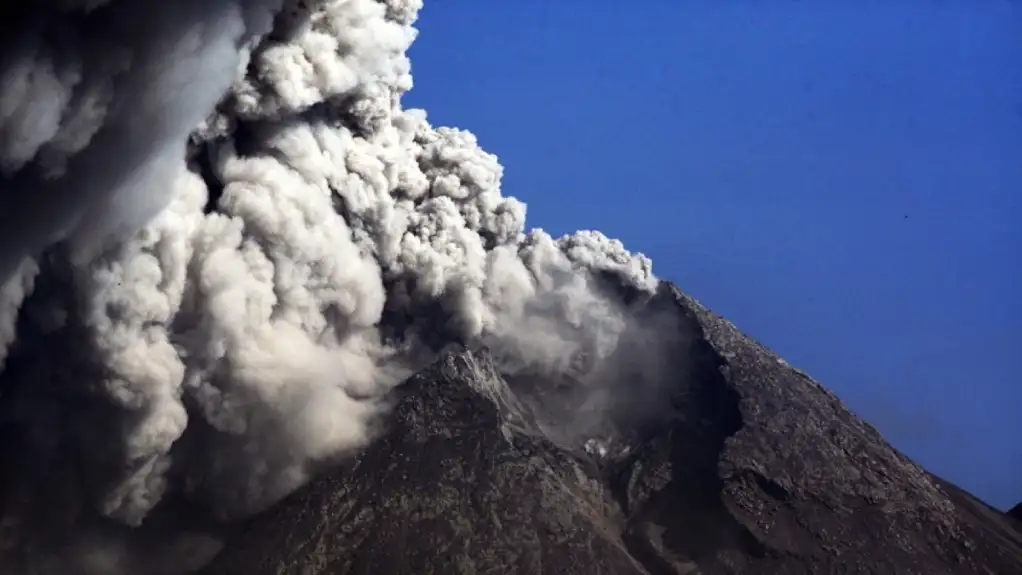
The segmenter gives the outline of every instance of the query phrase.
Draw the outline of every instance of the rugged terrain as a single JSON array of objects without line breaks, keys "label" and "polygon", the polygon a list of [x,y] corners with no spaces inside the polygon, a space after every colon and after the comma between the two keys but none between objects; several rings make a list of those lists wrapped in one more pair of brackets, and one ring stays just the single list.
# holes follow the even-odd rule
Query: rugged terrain
[{"label": "rugged terrain", "polygon": [[666,282],[649,306],[678,318],[680,370],[661,399],[664,407],[651,425],[577,445],[553,439],[522,382],[503,379],[486,349],[453,350],[404,384],[385,436],[351,461],[329,473],[244,526],[205,573],[209,575],[444,574],[506,573],[537,574],[651,574],[779,573],[1022,574],[1022,531],[1010,517],[924,470],[886,443],[875,429],[852,414],[831,392]]},{"label": "rugged terrain", "polygon": [[[592,229],[554,236],[526,222],[526,205],[503,191],[504,166],[470,131],[436,124],[404,98],[414,84],[410,56],[422,0],[40,0],[4,4],[0,38],[0,381],[0,575],[181,575],[207,568],[209,574],[448,573],[1022,573],[1018,523],[906,460],[821,387],[656,277],[651,259]],[[536,140],[571,142],[577,135],[555,122],[529,126]]]}]

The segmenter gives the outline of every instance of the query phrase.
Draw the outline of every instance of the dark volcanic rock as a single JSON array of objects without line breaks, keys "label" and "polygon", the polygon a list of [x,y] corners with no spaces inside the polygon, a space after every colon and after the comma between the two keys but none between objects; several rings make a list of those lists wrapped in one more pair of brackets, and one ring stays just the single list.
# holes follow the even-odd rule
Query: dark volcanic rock
[{"label": "dark volcanic rock", "polygon": [[1016,504],[1013,508],[1008,511],[1008,515],[1020,523],[1020,526],[1022,526],[1022,502]]},{"label": "dark volcanic rock", "polygon": [[652,574],[781,573],[1022,574],[1022,534],[1007,516],[919,467],[886,443],[874,428],[854,416],[830,392],[667,283],[653,302],[680,316],[677,356],[685,359],[664,399],[667,414],[642,430],[620,455],[588,459],[583,452],[550,441],[482,350],[451,353],[404,385],[389,432],[350,463],[321,478],[250,523],[207,570],[208,575],[503,573]]},{"label": "dark volcanic rock", "polygon": [[449,355],[405,384],[390,432],[342,470],[323,478],[261,518],[221,555],[209,572],[220,574],[428,574],[522,573],[587,575],[603,573],[638,574],[644,572],[624,548],[618,527],[623,523],[593,464],[557,448],[540,436],[484,354],[469,351]]}]

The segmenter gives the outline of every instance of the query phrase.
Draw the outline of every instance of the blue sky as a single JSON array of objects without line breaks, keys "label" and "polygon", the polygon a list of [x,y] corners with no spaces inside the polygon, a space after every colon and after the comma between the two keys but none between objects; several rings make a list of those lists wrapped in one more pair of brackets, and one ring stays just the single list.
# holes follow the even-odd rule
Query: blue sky
[{"label": "blue sky", "polygon": [[1002,508],[1022,500],[1022,224],[1022,4],[1006,1],[882,2],[728,2],[648,0],[427,0],[411,55],[416,85],[405,104],[428,109],[432,123],[469,128],[505,166],[504,191],[528,203],[530,225],[558,234],[581,228],[597,228],[653,258],[655,270],[824,383],[914,459]]}]

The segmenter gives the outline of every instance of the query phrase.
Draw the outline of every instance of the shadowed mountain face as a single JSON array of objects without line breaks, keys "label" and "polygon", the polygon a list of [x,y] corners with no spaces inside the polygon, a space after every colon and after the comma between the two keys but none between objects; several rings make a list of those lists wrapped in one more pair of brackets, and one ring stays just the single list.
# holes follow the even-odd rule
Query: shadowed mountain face
[{"label": "shadowed mountain face", "polygon": [[1022,503],[1018,503],[1007,512],[1008,517],[1013,521],[1014,521],[1014,525],[1018,532],[1022,535]]},{"label": "shadowed mountain face", "polygon": [[1022,574],[1022,534],[1007,516],[917,466],[886,443],[874,429],[850,413],[832,393],[666,283],[651,304],[678,317],[678,356],[687,360],[660,397],[664,408],[642,428],[604,433],[601,445],[589,441],[576,445],[552,438],[526,382],[502,378],[486,349],[450,352],[403,385],[386,434],[347,464],[327,474],[246,525],[205,572],[209,575],[446,574],[504,573],[541,574],[891,573]]}]

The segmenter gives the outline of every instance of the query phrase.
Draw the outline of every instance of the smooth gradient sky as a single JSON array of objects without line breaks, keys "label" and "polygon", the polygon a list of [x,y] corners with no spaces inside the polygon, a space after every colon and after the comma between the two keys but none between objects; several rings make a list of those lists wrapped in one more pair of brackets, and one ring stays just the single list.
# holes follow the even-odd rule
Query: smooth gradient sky
[{"label": "smooth gradient sky", "polygon": [[1022,115],[1022,3],[1008,1],[796,2],[621,0],[427,0],[411,54],[416,85],[405,105],[426,108],[433,123],[468,128],[505,166],[504,191],[528,203],[530,225],[558,234],[581,228],[596,228],[653,258],[656,271],[822,382],[915,460],[1002,508],[1022,500]]}]

